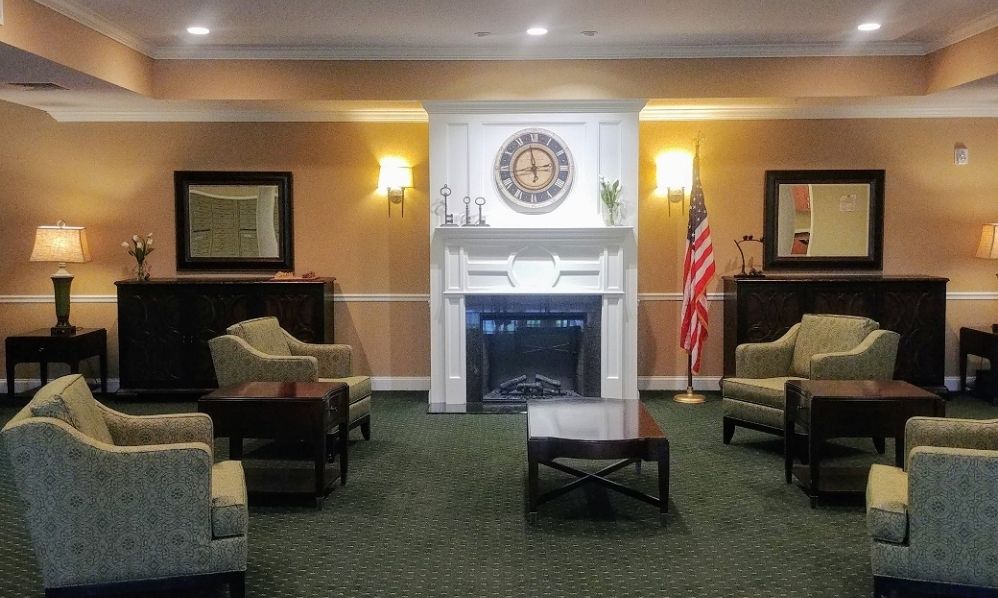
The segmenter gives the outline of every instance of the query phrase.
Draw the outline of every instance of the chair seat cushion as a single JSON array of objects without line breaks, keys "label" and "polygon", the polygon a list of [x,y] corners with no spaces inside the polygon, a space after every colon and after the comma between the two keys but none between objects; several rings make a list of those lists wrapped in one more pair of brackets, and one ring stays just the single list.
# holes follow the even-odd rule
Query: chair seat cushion
[{"label": "chair seat cushion", "polygon": [[76,374],[60,378],[46,385],[38,391],[30,403],[31,414],[35,416],[56,418],[68,424],[93,439],[109,444],[114,444],[108,427],[82,375]]},{"label": "chair seat cushion", "polygon": [[724,378],[721,384],[723,397],[752,403],[783,410],[785,405],[784,385],[788,380],[800,378],[784,377],[775,377],[773,378]]},{"label": "chair seat cushion", "polygon": [[224,461],[214,465],[212,469],[212,480],[211,484],[212,496],[211,518],[212,526],[212,534],[215,539],[247,535],[248,525],[247,492],[242,464],[238,461]]},{"label": "chair seat cushion", "polygon": [[908,483],[907,474],[899,468],[875,463],[871,468],[866,491],[867,517],[867,524],[870,535],[876,540],[898,544],[906,542],[908,527]]},{"label": "chair seat cushion", "polygon": [[350,403],[352,404],[370,396],[372,391],[370,376],[351,376],[342,378],[320,378],[319,382],[339,382],[346,383],[349,388]]}]

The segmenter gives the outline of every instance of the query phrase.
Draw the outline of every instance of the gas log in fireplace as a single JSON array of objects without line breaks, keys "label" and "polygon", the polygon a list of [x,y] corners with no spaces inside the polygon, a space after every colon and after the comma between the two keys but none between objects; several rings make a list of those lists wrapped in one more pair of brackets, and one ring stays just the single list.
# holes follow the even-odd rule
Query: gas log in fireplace
[{"label": "gas log in fireplace", "polygon": [[599,396],[600,382],[600,323],[601,301],[599,296],[574,296],[527,295],[523,296],[469,296],[466,301],[467,395],[469,402],[492,401],[523,401],[534,398],[576,396]]}]

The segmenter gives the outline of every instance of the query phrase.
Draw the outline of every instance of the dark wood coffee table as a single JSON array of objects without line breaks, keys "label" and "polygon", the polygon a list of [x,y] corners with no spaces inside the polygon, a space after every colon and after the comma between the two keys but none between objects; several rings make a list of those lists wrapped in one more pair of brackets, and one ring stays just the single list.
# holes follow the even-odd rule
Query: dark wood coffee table
[{"label": "dark wood coffee table", "polygon": [[[658,507],[662,520],[668,511],[669,479],[669,441],[641,401],[609,399],[538,399],[527,402],[528,437],[527,442],[528,472],[528,519],[536,520],[538,506],[587,483],[595,483]],[[607,479],[606,475],[643,460],[658,462],[658,496],[652,496]],[[541,464],[579,478],[568,484],[541,494],[539,490],[538,469]],[[557,462],[559,458],[599,460],[616,458],[620,461],[592,473]]]},{"label": "dark wood coffee table", "polygon": [[[869,467],[850,467],[820,468],[821,452],[823,442],[831,438],[858,437],[881,439],[892,436],[895,440],[895,462],[900,467],[904,464],[905,424],[913,416],[945,416],[945,401],[935,394],[903,381],[789,380],[785,385],[786,404],[784,428],[785,480],[790,484],[795,475],[809,496],[812,508],[816,506],[819,496],[824,493],[862,493],[865,489]],[[807,434],[808,465],[794,467],[795,448],[802,448],[794,439],[801,434]]]},{"label": "dark wood coffee table", "polygon": [[[199,398],[199,411],[211,415],[215,437],[230,437],[230,459],[242,459],[242,438],[256,438],[286,440],[304,440],[311,444],[314,458],[314,477],[300,475],[298,470],[287,471],[276,468],[246,469],[248,491],[254,494],[307,494],[314,497],[317,508],[330,490],[337,476],[335,471],[327,472],[330,443],[334,444],[340,464],[339,477],[342,485],[346,483],[348,464],[349,391],[346,384],[338,382],[251,382],[221,388]],[[333,434],[338,434],[336,439],[329,438]]]}]

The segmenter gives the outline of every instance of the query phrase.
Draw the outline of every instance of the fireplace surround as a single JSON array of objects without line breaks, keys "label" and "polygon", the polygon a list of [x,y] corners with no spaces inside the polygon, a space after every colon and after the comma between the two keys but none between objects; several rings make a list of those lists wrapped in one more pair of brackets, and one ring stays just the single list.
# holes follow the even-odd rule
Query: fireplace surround
[{"label": "fireplace surround", "polygon": [[[445,226],[443,200],[430,204],[430,292],[431,376],[429,402],[449,411],[479,400],[500,385],[521,390],[562,391],[611,398],[637,399],[637,269],[638,113],[645,102],[636,101],[425,102],[429,118],[430,146],[430,190],[448,187],[452,194],[448,211],[464,210],[457,197],[484,198],[484,215],[491,226]],[[494,167],[503,142],[516,132],[538,128],[556,133],[572,151],[577,172],[569,193],[552,209],[528,210],[505,201],[496,188]],[[623,218],[619,225],[607,225],[598,185],[603,179],[621,181]],[[554,361],[541,371],[521,371],[531,355],[545,354]],[[515,353],[507,362],[493,360],[495,351]],[[515,307],[527,299],[549,307]],[[482,316],[487,329],[504,333],[484,335]]]}]

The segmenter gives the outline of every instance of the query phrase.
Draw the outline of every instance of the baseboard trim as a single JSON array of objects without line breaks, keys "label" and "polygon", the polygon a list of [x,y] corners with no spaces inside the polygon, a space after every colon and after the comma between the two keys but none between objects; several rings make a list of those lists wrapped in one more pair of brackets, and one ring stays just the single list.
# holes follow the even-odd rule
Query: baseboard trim
[{"label": "baseboard trim", "polygon": [[[430,377],[410,377],[372,376],[372,391],[430,391]],[[639,391],[680,391],[686,389],[687,376],[639,376],[637,384]],[[721,376],[695,376],[693,382],[694,390],[705,391],[719,391]],[[15,378],[15,392],[20,393],[39,386],[42,382],[37,378]],[[959,376],[947,376],[944,380],[945,387],[953,393],[959,390]],[[108,389],[110,393],[116,392],[121,386],[118,378],[108,378]],[[7,389],[6,379],[0,379],[0,395],[5,394]],[[972,385],[975,381],[975,376],[968,376],[967,383]],[[96,378],[87,378],[92,381]]]},{"label": "baseboard trim", "polygon": [[372,390],[377,391],[430,391],[430,377],[401,377],[379,376],[371,376]]}]

